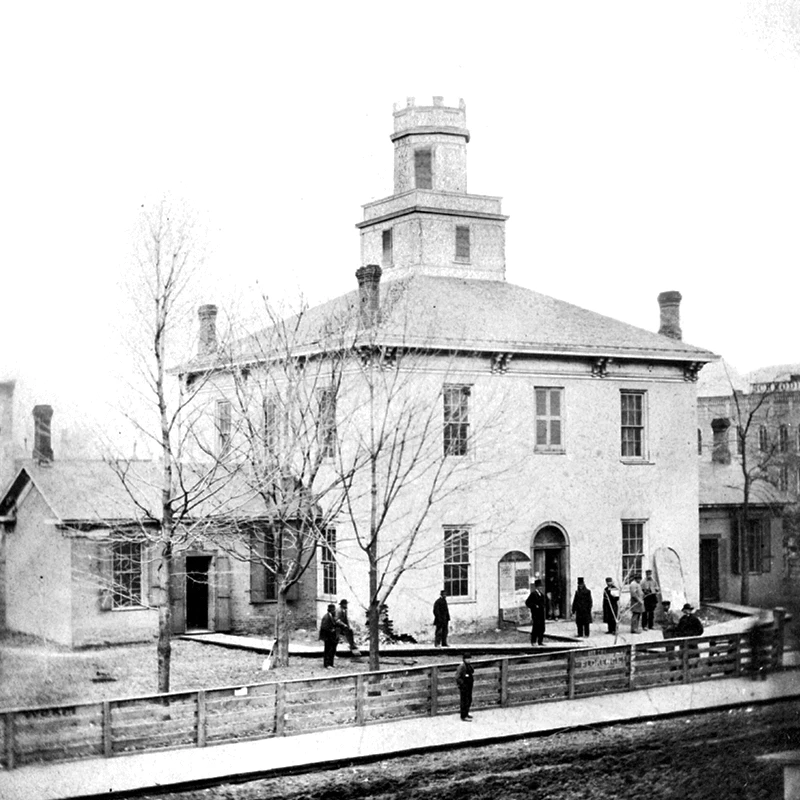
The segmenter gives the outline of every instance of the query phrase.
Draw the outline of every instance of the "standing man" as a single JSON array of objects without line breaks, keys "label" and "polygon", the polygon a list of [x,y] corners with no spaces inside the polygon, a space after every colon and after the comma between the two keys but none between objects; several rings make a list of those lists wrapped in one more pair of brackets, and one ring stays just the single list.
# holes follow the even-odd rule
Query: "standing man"
[{"label": "standing man", "polygon": [[611,577],[607,577],[603,595],[603,620],[607,625],[607,633],[612,634],[616,633],[618,617],[619,595],[619,589],[615,586]]},{"label": "standing man", "polygon": [[641,620],[644,609],[644,599],[641,587],[638,581],[639,576],[635,573],[631,577],[629,585],[630,595],[631,627],[631,633],[636,634],[641,633]]},{"label": "standing man", "polygon": [[339,608],[336,612],[336,623],[337,627],[342,633],[348,643],[349,648],[351,652],[357,651],[358,649],[355,644],[353,631],[349,623],[348,612],[348,603],[347,599],[340,599]]},{"label": "standing man", "polygon": [[525,602],[526,606],[530,609],[532,618],[531,641],[531,645],[543,645],[546,621],[546,604],[545,597],[542,590],[542,580],[536,579],[534,583],[534,589],[529,595]]},{"label": "standing man", "polygon": [[324,668],[333,668],[338,640],[337,624],[335,616],[336,608],[335,604],[330,603],[327,607],[327,612],[322,618],[319,633],[319,638],[323,643],[323,664]]},{"label": "standing man", "polygon": [[675,633],[680,617],[677,611],[671,610],[671,603],[668,599],[661,602],[662,608],[662,612],[661,625],[663,637],[665,639],[675,638]]},{"label": "standing man", "polygon": [[460,715],[462,721],[472,721],[472,717],[469,713],[472,700],[474,677],[474,669],[471,664],[471,653],[465,652],[462,657],[462,663],[458,666],[455,676],[460,695]]},{"label": "standing man", "polygon": [[642,623],[643,629],[653,630],[654,626],[654,614],[658,603],[657,596],[660,590],[656,582],[652,576],[652,570],[646,570],[645,579],[641,582],[641,587],[644,598],[644,611]]},{"label": "standing man", "polygon": [[578,637],[584,637],[588,638],[590,634],[590,626],[592,619],[592,609],[593,603],[591,591],[586,586],[582,577],[577,578],[577,589],[574,596],[572,604],[572,611],[575,616]]},{"label": "standing man", "polygon": [[446,599],[446,591],[442,589],[439,596],[433,604],[433,611],[435,631],[435,647],[448,647],[447,639],[449,628],[449,622],[450,618],[448,606]]}]

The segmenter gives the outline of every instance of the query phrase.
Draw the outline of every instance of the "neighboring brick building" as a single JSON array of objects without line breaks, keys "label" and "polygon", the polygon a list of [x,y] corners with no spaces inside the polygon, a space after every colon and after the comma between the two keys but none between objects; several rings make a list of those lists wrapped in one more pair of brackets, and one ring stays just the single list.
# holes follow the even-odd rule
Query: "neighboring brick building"
[{"label": "neighboring brick building", "polygon": [[[707,366],[701,375],[698,394],[698,458],[700,465],[700,583],[702,599],[741,602],[743,543],[748,548],[749,574],[749,604],[771,607],[788,601],[797,595],[800,582],[800,545],[794,521],[800,492],[800,365],[786,365],[761,369],[742,378],[720,363]],[[744,543],[739,539],[744,499],[743,454],[747,457],[746,468],[752,479],[749,501],[749,532]]]},{"label": "neighboring brick building", "polygon": [[[360,229],[363,267],[358,271],[359,289],[308,311],[295,344],[306,363],[329,355],[322,333],[341,323],[369,333],[369,346],[390,360],[389,353],[414,355],[406,390],[409,401],[430,396],[441,446],[452,460],[463,459],[495,476],[437,504],[426,520],[420,538],[418,566],[402,575],[389,603],[397,629],[416,632],[430,629],[430,607],[443,585],[448,589],[451,614],[456,627],[495,626],[502,610],[518,605],[532,575],[541,575],[559,616],[569,615],[569,601],[578,575],[595,591],[597,611],[604,579],[651,567],[656,550],[672,548],[681,560],[689,599],[698,601],[698,468],[696,452],[696,375],[715,355],[681,341],[678,292],[662,293],[660,333],[647,331],[505,282],[505,220],[499,198],[466,193],[466,107],[446,107],[439,97],[430,105],[409,104],[394,112],[395,194],[365,206]],[[358,529],[369,524],[366,505],[336,522],[338,589],[365,607],[368,591],[364,556],[353,543]],[[366,429],[363,388],[355,369],[344,373],[332,427],[344,452]],[[219,412],[233,392],[233,377],[209,355],[180,368],[187,380],[213,366],[218,370],[207,399]],[[424,479],[396,509],[397,521],[388,527],[387,549],[404,539],[416,504],[425,503]],[[232,358],[254,381],[265,360],[255,347],[256,336],[240,343]],[[470,438],[495,407],[500,425],[481,443]],[[324,566],[318,563],[317,615],[334,596],[324,590]],[[408,359],[387,368],[405,370]],[[235,430],[228,410],[224,425]]]}]

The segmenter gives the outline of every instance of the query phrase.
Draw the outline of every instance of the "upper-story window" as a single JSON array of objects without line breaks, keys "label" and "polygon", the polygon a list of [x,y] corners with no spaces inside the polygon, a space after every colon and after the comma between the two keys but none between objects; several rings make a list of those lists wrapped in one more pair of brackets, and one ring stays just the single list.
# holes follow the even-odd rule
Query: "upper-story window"
[{"label": "upper-story window", "polygon": [[323,538],[320,544],[321,584],[321,594],[328,596],[336,595],[337,591],[336,537],[336,532],[334,528],[327,528],[324,532]]},{"label": "upper-story window", "polygon": [[335,455],[337,431],[336,426],[336,397],[332,387],[324,387],[317,390],[318,414],[318,436],[322,458],[333,458]]},{"label": "upper-story window", "polygon": [[737,445],[737,455],[743,455],[744,453],[745,437],[742,428],[739,426],[737,426],[737,433],[736,437]]},{"label": "upper-story window", "polygon": [[384,266],[392,265],[393,261],[393,232],[392,228],[382,230],[382,262]]},{"label": "upper-story window", "polygon": [[469,261],[471,256],[470,226],[456,226],[455,231],[455,259],[458,261]]},{"label": "upper-story window", "polygon": [[429,147],[424,149],[418,149],[414,151],[415,187],[419,189],[432,189],[432,151]]},{"label": "upper-story window", "polygon": [[781,424],[779,430],[779,449],[781,453],[787,453],[789,450],[789,430],[787,424]]},{"label": "upper-story window", "polygon": [[779,469],[778,482],[779,490],[786,493],[789,489],[789,469],[788,465],[781,465]]},{"label": "upper-story window", "polygon": [[697,449],[698,455],[702,455],[702,429],[698,427],[697,432]]},{"label": "upper-story window", "polygon": [[768,432],[766,426],[761,425],[758,430],[758,444],[760,452],[766,452],[769,447],[769,439]]},{"label": "upper-story window", "polygon": [[645,459],[646,432],[645,405],[645,392],[622,390],[621,395],[621,456],[625,459]]},{"label": "upper-story window", "polygon": [[469,407],[470,387],[462,385],[445,385],[443,389],[444,435],[444,454],[448,456],[464,456],[468,454],[469,424]]},{"label": "upper-story window", "polygon": [[542,452],[564,452],[563,431],[563,387],[535,387],[536,418],[535,423],[536,429],[535,450]]},{"label": "upper-story window", "polygon": [[281,444],[281,415],[279,402],[277,397],[270,395],[265,398],[264,403],[264,442],[265,454],[267,458],[275,458],[279,452]]},{"label": "upper-story window", "polygon": [[230,401],[224,400],[218,400],[216,404],[216,409],[215,420],[217,440],[217,453],[218,457],[224,457],[230,452],[231,444],[232,421],[231,412],[231,405]]}]

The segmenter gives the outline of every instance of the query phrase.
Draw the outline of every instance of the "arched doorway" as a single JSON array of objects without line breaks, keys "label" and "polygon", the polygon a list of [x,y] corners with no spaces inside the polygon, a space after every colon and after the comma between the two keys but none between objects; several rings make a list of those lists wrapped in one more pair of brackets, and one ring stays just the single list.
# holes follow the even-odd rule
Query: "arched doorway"
[{"label": "arched doorway", "polygon": [[567,592],[569,561],[569,545],[566,533],[562,527],[551,521],[540,526],[533,535],[532,546],[534,577],[543,580],[545,594],[548,601],[547,612],[549,617],[568,618]]}]

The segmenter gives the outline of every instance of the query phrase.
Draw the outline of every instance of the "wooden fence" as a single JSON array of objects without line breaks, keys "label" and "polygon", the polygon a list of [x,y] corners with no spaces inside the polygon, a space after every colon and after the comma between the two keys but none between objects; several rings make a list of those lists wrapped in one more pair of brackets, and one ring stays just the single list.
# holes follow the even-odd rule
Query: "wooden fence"
[{"label": "wooden fence", "polygon": [[[296,734],[338,727],[457,712],[460,703],[454,677],[457,663],[296,680],[44,707],[15,709],[0,712],[0,766],[9,769],[30,763],[112,756],[170,748],[193,747]],[[780,624],[772,628],[760,651],[749,634],[739,633],[521,655],[475,659],[474,708],[504,707],[743,675],[765,658],[773,669],[782,666],[783,634]]]}]

